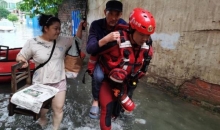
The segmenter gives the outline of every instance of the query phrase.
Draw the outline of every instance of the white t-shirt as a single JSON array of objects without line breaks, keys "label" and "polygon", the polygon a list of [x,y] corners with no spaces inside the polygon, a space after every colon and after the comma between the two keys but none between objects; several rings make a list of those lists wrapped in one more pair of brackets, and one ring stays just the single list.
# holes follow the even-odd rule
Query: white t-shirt
[{"label": "white t-shirt", "polygon": [[[75,37],[67,37],[59,36],[56,40],[56,45],[52,56],[49,62],[48,62],[42,67],[35,71],[35,72],[32,79],[33,83],[39,83],[43,84],[52,83],[57,83],[64,79],[65,79],[65,75],[64,62],[65,54],[67,50],[72,45],[74,38]],[[32,39],[28,40],[21,50],[20,53],[24,58],[28,60],[32,57],[35,64],[35,67],[47,61],[48,60],[52,50],[53,45],[53,41],[50,42],[46,41],[39,37],[36,37],[36,40]]]}]

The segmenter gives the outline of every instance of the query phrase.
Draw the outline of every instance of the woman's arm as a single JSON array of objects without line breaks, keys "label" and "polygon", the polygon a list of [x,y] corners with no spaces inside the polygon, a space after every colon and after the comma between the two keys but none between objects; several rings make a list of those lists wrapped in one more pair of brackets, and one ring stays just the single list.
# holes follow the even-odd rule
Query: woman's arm
[{"label": "woman's arm", "polygon": [[26,68],[28,65],[28,60],[33,56],[31,43],[31,39],[27,41],[26,44],[25,44],[17,55],[16,57],[16,61],[20,63],[20,62],[24,63],[22,67],[22,68]]},{"label": "woman's arm", "polygon": [[28,63],[26,59],[19,53],[18,54],[16,58],[16,61],[20,63],[23,62],[24,64],[23,63],[22,68],[26,68],[28,65]]},{"label": "woman's arm", "polygon": [[79,24],[77,31],[76,36],[81,39],[82,37],[82,28],[85,27],[86,27],[87,23],[88,22],[83,21],[82,20]]}]

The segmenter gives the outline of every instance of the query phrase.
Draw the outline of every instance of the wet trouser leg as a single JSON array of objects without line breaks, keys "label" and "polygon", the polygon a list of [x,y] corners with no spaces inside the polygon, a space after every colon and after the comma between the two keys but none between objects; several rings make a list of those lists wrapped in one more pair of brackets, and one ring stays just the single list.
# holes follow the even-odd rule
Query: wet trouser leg
[{"label": "wet trouser leg", "polygon": [[104,74],[99,64],[96,64],[93,75],[92,80],[92,94],[95,101],[96,99],[96,102],[99,98],[99,94],[101,83],[104,78]]},{"label": "wet trouser leg", "polygon": [[104,81],[105,82],[102,82],[100,90],[100,100],[99,98],[101,109],[100,124],[101,130],[111,130],[111,121],[113,108],[113,104],[115,100],[115,96],[114,98],[112,90],[110,87],[110,84],[109,83]]},{"label": "wet trouser leg", "polygon": [[128,94],[126,95],[130,96],[128,97],[132,99],[133,93],[136,88],[137,87],[134,87],[130,85],[128,85]]}]

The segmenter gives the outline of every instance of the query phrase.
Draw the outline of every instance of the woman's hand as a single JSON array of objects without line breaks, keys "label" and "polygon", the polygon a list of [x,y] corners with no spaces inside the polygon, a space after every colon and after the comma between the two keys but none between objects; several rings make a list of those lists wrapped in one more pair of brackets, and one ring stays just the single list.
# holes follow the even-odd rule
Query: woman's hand
[{"label": "woman's hand", "polygon": [[83,20],[81,22],[80,20],[79,26],[82,27],[86,27],[87,26],[87,22]]},{"label": "woman's hand", "polygon": [[20,61],[24,63],[22,66],[22,68],[27,68],[28,66],[28,62],[26,61]]},{"label": "woman's hand", "polygon": [[82,27],[86,28],[88,23],[85,21],[81,21],[82,23],[81,22],[82,26]]},{"label": "woman's hand", "polygon": [[27,68],[28,67],[28,63],[26,59],[20,54],[18,54],[16,58],[16,61],[19,63],[23,63],[22,68]]},{"label": "woman's hand", "polygon": [[80,22],[76,33],[76,36],[81,39],[82,37],[82,31],[83,27],[86,27],[87,26],[87,22],[83,20],[83,21]]}]

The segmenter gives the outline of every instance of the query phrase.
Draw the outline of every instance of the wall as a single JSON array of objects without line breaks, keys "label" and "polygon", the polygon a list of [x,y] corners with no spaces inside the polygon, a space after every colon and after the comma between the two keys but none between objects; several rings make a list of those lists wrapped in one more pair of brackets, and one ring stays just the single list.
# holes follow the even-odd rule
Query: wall
[{"label": "wall", "polygon": [[[121,0],[124,5],[123,19],[128,20],[129,12],[136,7],[141,7],[149,10],[155,17],[157,26],[156,29],[156,33],[152,35],[153,41],[154,55],[149,70],[149,76],[145,80],[152,83],[155,83],[168,89],[177,94],[179,94],[185,97],[191,97],[191,99],[198,101],[206,101],[216,105],[220,105],[220,66],[220,10],[220,4],[219,0],[165,0]],[[107,0],[89,0],[89,6],[88,21],[90,24],[93,20],[104,17],[103,11]],[[206,89],[202,88],[202,83],[210,85]],[[191,96],[187,96],[193,88],[199,91],[192,91]]]},{"label": "wall", "polygon": [[86,6],[85,1],[87,0],[64,0],[63,4],[61,5],[60,5],[59,9],[58,16],[61,21],[61,35],[66,36],[71,36],[72,34],[72,17],[71,15],[73,10],[80,10],[83,15],[86,8]]}]

